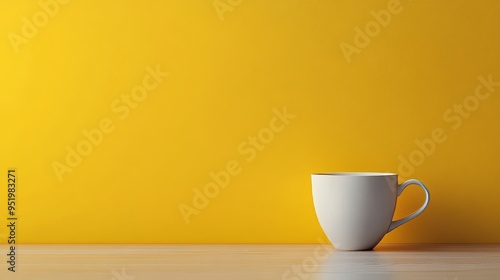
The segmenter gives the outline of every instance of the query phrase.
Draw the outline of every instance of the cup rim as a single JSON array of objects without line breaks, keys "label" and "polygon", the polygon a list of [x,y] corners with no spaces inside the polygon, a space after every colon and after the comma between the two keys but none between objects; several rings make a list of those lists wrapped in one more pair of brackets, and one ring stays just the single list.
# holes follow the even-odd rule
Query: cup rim
[{"label": "cup rim", "polygon": [[319,173],[312,173],[312,176],[324,176],[343,177],[369,177],[390,176],[397,176],[397,173],[383,172],[323,172]]}]

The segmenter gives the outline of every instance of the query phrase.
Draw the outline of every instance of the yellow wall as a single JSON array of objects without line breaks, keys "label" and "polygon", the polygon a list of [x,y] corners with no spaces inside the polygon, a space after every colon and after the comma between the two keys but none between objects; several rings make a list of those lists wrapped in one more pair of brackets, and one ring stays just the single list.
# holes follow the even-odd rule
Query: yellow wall
[{"label": "yellow wall", "polygon": [[[313,242],[324,236],[314,215],[309,173],[331,171],[399,171],[404,178],[415,177],[427,184],[432,194],[430,208],[415,220],[387,235],[383,242],[500,242],[499,180],[500,136],[500,69],[500,1],[394,1],[244,0],[170,1],[166,0],[124,1],[66,0],[16,1],[0,1],[0,47],[1,119],[0,172],[5,179],[9,167],[17,168],[18,242],[25,243],[164,243]],[[398,202],[397,218],[409,213],[422,203],[424,194],[416,187],[408,189]],[[0,219],[6,221],[7,181],[2,188]],[[6,226],[0,228],[0,242],[6,243]],[[211,197],[202,200],[196,193],[205,189]],[[210,172],[220,175],[219,186]]]}]

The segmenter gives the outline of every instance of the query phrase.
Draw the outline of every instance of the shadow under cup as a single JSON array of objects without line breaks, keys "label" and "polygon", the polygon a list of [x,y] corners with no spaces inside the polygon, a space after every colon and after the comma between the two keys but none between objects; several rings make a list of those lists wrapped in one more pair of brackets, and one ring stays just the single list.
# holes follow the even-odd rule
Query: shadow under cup
[{"label": "shadow under cup", "polygon": [[[429,201],[429,194],[427,189],[420,181],[411,179],[398,186],[397,173],[352,172],[345,173],[322,173],[312,174],[312,188],[315,211],[318,219],[323,230],[336,249],[344,250],[372,250],[388,232],[414,218],[424,211]],[[416,184],[422,187],[426,194],[426,201],[420,209],[408,216],[397,221],[392,221],[397,198],[407,185]]]}]

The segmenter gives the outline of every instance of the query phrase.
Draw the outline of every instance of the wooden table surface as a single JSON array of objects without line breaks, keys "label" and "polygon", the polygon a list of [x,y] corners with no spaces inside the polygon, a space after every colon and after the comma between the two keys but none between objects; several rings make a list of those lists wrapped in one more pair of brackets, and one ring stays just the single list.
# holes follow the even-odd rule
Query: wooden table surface
[{"label": "wooden table surface", "polygon": [[1,264],[0,279],[53,279],[76,280],[83,279],[124,280],[169,279],[253,279],[258,280],[267,279],[294,280],[317,279],[428,279],[451,280],[478,279],[500,279],[500,244],[491,245],[485,244],[456,245],[436,244],[381,244],[372,251],[350,252],[334,250],[331,245],[314,244],[304,245],[257,245],[17,245],[16,272],[7,271],[7,245],[1,245]]}]

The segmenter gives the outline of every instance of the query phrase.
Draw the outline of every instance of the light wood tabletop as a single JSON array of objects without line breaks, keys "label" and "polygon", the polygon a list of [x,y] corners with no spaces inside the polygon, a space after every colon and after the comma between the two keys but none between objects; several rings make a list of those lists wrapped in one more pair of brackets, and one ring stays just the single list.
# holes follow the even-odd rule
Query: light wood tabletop
[{"label": "light wood tabletop", "polygon": [[246,245],[17,245],[15,273],[8,270],[8,248],[5,244],[0,247],[2,252],[0,279],[57,279],[72,280],[87,279],[124,280],[169,279],[253,279],[258,280],[267,279],[294,280],[317,279],[432,279],[446,280],[483,279],[500,279],[500,244],[478,244],[462,245],[440,244],[381,244],[372,251],[351,252],[334,250],[331,245],[321,244],[295,245],[261,244],[250,244]]}]

